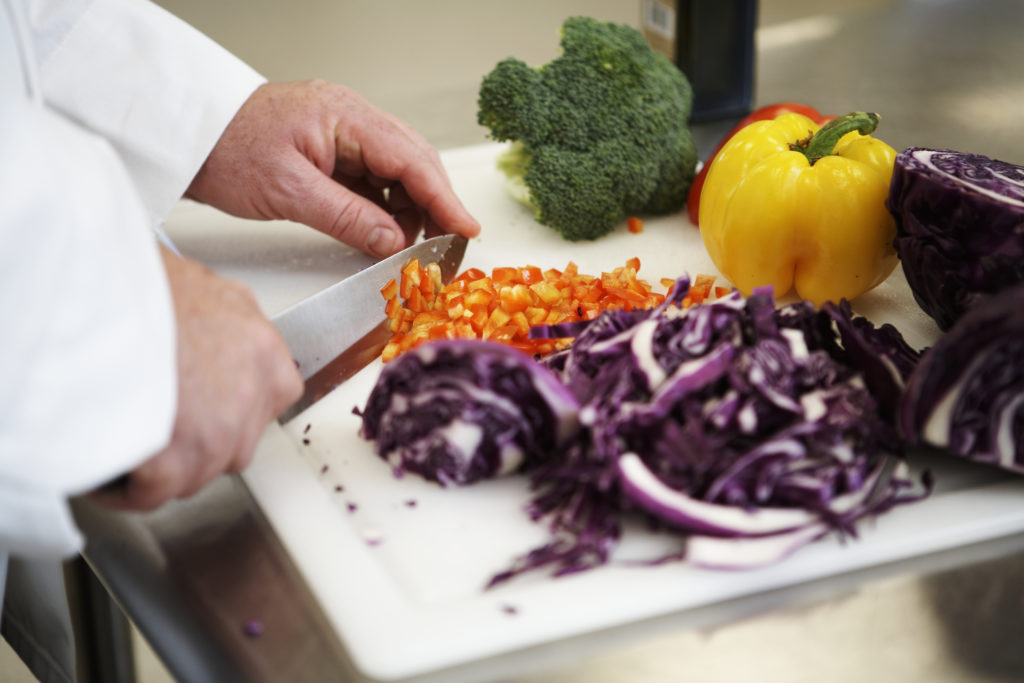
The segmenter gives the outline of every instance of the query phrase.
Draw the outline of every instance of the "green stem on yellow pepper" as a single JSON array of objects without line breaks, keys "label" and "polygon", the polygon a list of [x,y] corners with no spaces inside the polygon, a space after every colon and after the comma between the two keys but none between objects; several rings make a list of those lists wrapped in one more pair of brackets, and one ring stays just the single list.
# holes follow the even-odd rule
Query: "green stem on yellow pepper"
[{"label": "green stem on yellow pepper", "polygon": [[827,122],[815,133],[807,139],[791,144],[790,149],[803,153],[808,159],[811,165],[821,158],[832,154],[836,144],[843,136],[852,131],[856,131],[863,135],[867,135],[873,132],[876,128],[880,119],[879,114],[864,112],[853,112]]}]

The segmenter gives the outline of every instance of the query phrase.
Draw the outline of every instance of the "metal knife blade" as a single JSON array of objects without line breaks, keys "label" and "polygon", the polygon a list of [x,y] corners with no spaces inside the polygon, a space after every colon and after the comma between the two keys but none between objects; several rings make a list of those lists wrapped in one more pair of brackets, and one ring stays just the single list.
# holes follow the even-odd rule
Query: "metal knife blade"
[{"label": "metal knife blade", "polygon": [[279,416],[278,421],[283,425],[328,393],[335,387],[377,357],[390,337],[381,290],[392,278],[400,281],[402,268],[414,257],[424,265],[435,261],[440,266],[442,281],[448,283],[456,275],[467,246],[467,239],[458,235],[444,235],[422,241],[347,278],[280,312],[271,319],[287,343],[305,383],[305,391],[300,400]]}]

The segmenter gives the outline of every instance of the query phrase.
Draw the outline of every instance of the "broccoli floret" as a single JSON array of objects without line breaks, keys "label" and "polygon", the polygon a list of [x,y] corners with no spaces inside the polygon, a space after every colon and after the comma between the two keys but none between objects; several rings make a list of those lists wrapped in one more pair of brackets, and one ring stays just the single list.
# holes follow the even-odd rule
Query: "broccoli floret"
[{"label": "broccoli floret", "polygon": [[681,209],[695,172],[697,152],[688,127],[693,92],[687,78],[667,57],[654,51],[640,32],[627,25],[601,22],[587,17],[571,17],[562,25],[561,55],[536,69],[513,57],[501,61],[481,82],[478,104],[478,122],[489,129],[492,139],[513,142],[498,164],[508,177],[511,194],[534,208],[538,222],[550,226],[571,241],[595,239],[609,233],[628,216],[667,214]]}]

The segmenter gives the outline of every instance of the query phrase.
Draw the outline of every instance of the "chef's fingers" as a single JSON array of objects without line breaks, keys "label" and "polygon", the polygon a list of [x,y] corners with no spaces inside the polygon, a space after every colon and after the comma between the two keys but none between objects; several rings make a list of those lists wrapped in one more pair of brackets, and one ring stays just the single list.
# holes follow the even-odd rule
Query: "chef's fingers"
[{"label": "chef's fingers", "polygon": [[419,208],[402,185],[396,185],[391,189],[388,202],[391,210],[407,234],[407,242],[412,243],[422,230],[425,238],[440,236],[446,233],[432,218],[428,213]]},{"label": "chef's fingers", "polygon": [[442,235],[446,233],[435,223],[428,217],[424,223],[424,237],[428,239],[434,237]]},{"label": "chef's fingers", "polygon": [[364,197],[383,209],[392,213],[389,208],[388,189],[393,183],[369,178],[348,176],[337,172],[332,177],[337,182],[359,195]]},{"label": "chef's fingers", "polygon": [[278,200],[278,211],[285,218],[308,225],[344,243],[381,258],[394,254],[406,246],[406,238],[400,223],[385,209],[307,163],[296,170],[297,180],[305,188],[303,193],[288,193]]},{"label": "chef's fingers", "polygon": [[94,492],[92,497],[100,503],[114,509],[144,511],[154,510],[171,500],[192,497],[220,474],[240,472],[251,463],[257,445],[267,425],[272,418],[267,418],[265,413],[284,411],[276,408],[266,411],[255,412],[244,418],[246,423],[243,428],[232,432],[229,444],[214,452],[205,451],[199,443],[173,443],[166,449],[115,482]]},{"label": "chef's fingers", "polygon": [[242,396],[242,402],[236,406],[234,447],[226,451],[228,457],[214,458],[214,462],[201,471],[199,484],[184,494],[190,496],[214,477],[225,472],[241,472],[251,463],[258,443],[269,424],[300,398],[304,389],[304,383],[283,337],[268,323],[263,329],[267,333],[248,350],[255,362],[254,370],[249,376],[256,381],[250,385],[247,395]]},{"label": "chef's fingers", "polygon": [[93,493],[93,498],[110,508],[128,510],[153,510],[173,499],[190,497],[222,473],[241,471],[250,464],[258,442],[270,421],[298,399],[302,391],[302,381],[282,340],[278,345],[276,335],[266,335],[244,351],[256,362],[256,369],[247,379],[236,377],[232,400],[217,399],[221,411],[201,409],[205,417],[200,425],[189,419],[181,421],[181,412],[170,444],[166,448],[114,483]]},{"label": "chef's fingers", "polygon": [[[304,388],[304,383],[298,371],[296,363],[291,358],[289,353],[287,362],[282,362],[280,357],[271,360],[264,383],[271,389],[263,397],[262,410],[253,410],[249,413],[251,418],[241,436],[233,457],[227,467],[227,472],[242,472],[251,462],[258,444],[268,425],[287,409],[301,398]],[[285,341],[281,338],[282,346]]]},{"label": "chef's fingers", "polygon": [[348,110],[336,131],[335,146],[335,169],[346,169],[350,175],[368,175],[384,182],[394,182],[395,178],[389,174],[375,175],[369,162],[377,148],[385,147],[395,152],[397,156],[413,159],[418,159],[418,163],[424,163],[450,186],[451,184],[437,151],[411,126],[403,120],[385,111],[378,109],[357,97],[353,107]]},{"label": "chef's fingers", "polygon": [[283,406],[280,401],[268,402],[266,411],[254,412],[245,429],[240,432],[238,441],[229,461],[225,463],[221,472],[216,472],[215,475],[225,472],[232,473],[239,473],[248,467],[252,460],[259,441],[265,431],[267,426],[273,419],[299,397],[295,396]]},{"label": "chef's fingers", "polygon": [[437,151],[407,125],[391,116],[378,112],[376,116],[368,115],[354,121],[347,122],[344,134],[336,139],[338,162],[342,168],[362,166],[370,176],[400,183],[414,203],[427,213],[431,219],[446,232],[472,237],[479,234],[480,226],[465,208],[455,193]]},{"label": "chef's fingers", "polygon": [[394,180],[379,177],[372,174],[368,174],[365,179],[365,182],[370,186],[381,190],[392,187],[394,184]]},{"label": "chef's fingers", "polygon": [[403,230],[406,238],[406,244],[412,244],[423,229],[427,219],[425,214],[411,199],[402,185],[394,185],[388,192],[387,204],[390,211]]},{"label": "chef's fingers", "polygon": [[405,245],[412,244],[423,230],[427,217],[424,211],[414,203],[402,185],[371,175],[364,178],[355,178],[336,172],[332,178],[357,194],[371,201],[391,215],[400,227],[405,237]]},{"label": "chef's fingers", "polygon": [[98,502],[113,509],[125,510],[148,511],[153,510],[175,497],[189,468],[186,459],[188,455],[180,446],[172,445],[120,479],[116,483],[93,492],[92,497]]}]

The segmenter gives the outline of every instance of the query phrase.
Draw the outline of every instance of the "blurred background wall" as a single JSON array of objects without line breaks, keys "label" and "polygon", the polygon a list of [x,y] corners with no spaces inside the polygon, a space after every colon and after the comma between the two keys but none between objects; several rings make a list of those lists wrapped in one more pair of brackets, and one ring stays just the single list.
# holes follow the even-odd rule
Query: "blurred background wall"
[{"label": "blurred background wall", "polygon": [[[1020,102],[1024,101],[1024,41],[1020,40],[1024,3],[1016,0],[760,0],[754,104],[798,100],[835,114],[858,109],[876,110],[884,117],[878,135],[897,148],[914,144],[952,147],[1024,163],[1024,143],[1020,134]],[[485,131],[476,124],[476,93],[481,78],[500,60],[511,55],[537,66],[558,54],[558,27],[566,17],[578,14],[639,26],[643,0],[388,0],[156,0],[159,4],[206,32],[274,81],[321,77],[350,86],[373,103],[407,121],[441,149],[485,142]]]}]

